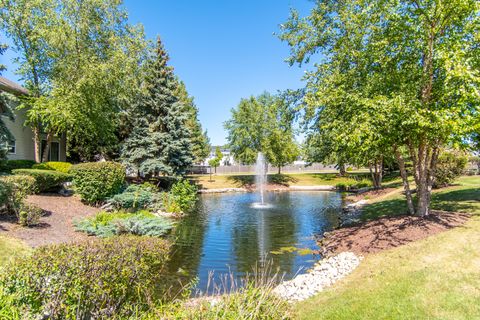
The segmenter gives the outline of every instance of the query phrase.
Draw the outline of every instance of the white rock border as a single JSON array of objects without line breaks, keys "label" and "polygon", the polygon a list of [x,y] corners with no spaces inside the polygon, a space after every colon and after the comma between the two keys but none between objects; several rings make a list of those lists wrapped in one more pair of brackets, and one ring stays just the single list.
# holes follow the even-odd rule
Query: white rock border
[{"label": "white rock border", "polygon": [[274,288],[273,293],[285,299],[290,302],[301,301],[310,297],[321,291],[352,272],[360,263],[363,258],[364,257],[358,256],[351,252],[343,252],[338,255],[321,260],[307,273],[298,275],[292,280],[282,282],[281,284]]}]

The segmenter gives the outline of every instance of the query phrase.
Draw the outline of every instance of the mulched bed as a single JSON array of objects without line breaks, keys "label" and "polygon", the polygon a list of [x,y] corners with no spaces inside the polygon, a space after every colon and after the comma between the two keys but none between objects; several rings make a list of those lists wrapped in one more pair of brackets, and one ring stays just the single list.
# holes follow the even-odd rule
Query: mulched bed
[{"label": "mulched bed", "polygon": [[320,253],[326,256],[333,255],[345,251],[350,251],[359,255],[363,255],[373,253],[392,248],[433,235],[464,224],[471,217],[467,214],[446,212],[442,211],[433,211],[428,217],[424,218],[412,216],[404,216],[386,217],[360,224],[355,226],[338,229],[325,234],[319,241]]},{"label": "mulched bed", "polygon": [[33,227],[23,227],[17,224],[15,219],[0,216],[0,235],[11,236],[22,240],[32,247],[37,247],[43,245],[76,241],[86,239],[88,235],[74,231],[73,221],[81,219],[93,215],[101,209],[83,204],[77,197],[73,196],[68,197],[57,194],[43,194],[39,195],[28,196],[27,202],[42,208],[47,214],[40,219],[40,225]]}]

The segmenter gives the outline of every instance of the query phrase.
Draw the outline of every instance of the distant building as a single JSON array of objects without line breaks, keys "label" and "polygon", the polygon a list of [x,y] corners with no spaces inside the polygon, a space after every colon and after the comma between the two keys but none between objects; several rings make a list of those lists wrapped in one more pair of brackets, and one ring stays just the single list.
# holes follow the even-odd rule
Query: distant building
[{"label": "distant building", "polygon": [[[223,157],[220,162],[220,166],[230,166],[235,165],[237,164],[234,159],[233,155],[230,150],[221,146],[219,146]],[[201,164],[208,166],[208,162],[216,157],[216,150],[217,146],[212,146],[210,153],[203,163]]]}]

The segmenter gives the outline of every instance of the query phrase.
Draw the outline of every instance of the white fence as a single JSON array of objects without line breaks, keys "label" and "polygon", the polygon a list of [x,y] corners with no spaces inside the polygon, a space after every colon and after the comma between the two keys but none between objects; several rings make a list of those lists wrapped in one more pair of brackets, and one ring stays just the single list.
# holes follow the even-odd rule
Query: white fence
[{"label": "white fence", "polygon": [[[281,168],[281,173],[291,173],[314,172],[333,172],[337,171],[334,165],[324,165],[319,163],[315,163],[309,166],[301,165],[288,165]],[[247,174],[255,172],[255,165],[232,165],[230,166],[220,166],[216,168],[216,174]],[[193,166],[190,171],[195,174],[209,174],[211,169],[215,173],[215,169],[208,166]],[[268,173],[278,173],[278,167],[268,165]]]}]

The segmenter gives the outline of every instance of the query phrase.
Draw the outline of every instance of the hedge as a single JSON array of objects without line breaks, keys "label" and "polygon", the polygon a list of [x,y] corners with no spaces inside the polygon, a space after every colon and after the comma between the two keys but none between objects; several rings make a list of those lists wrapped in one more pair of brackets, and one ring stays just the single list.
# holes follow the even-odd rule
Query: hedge
[{"label": "hedge", "polygon": [[36,181],[37,192],[46,192],[58,188],[65,182],[70,180],[70,175],[61,172],[50,170],[28,169],[16,169],[11,172],[18,175],[28,175],[34,177]]},{"label": "hedge", "polygon": [[75,190],[86,203],[94,204],[104,200],[118,193],[121,189],[125,182],[126,174],[125,168],[122,164],[113,162],[92,162],[88,163],[84,163],[72,166],[70,173],[73,178],[73,182]]},{"label": "hedge", "polygon": [[67,162],[63,162],[51,161],[49,162],[40,163],[32,165],[32,169],[52,170],[61,172],[65,173],[69,173],[69,171],[72,166],[72,164]]},{"label": "hedge", "polygon": [[10,173],[15,169],[27,169],[32,168],[32,166],[37,163],[36,162],[32,160],[4,160],[0,161],[0,172]]}]

